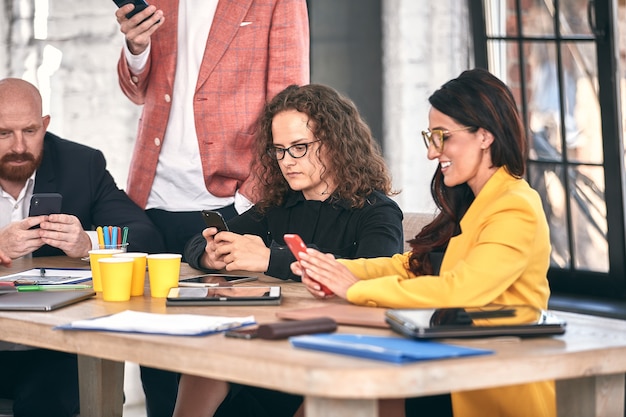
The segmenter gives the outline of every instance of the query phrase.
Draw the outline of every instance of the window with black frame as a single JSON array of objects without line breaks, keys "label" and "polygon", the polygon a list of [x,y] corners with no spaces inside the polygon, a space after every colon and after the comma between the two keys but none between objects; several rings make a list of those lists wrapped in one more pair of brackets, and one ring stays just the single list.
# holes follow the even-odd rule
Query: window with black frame
[{"label": "window with black frame", "polygon": [[473,28],[476,65],[487,68],[510,86],[516,96],[529,135],[530,147],[528,161],[527,180],[541,195],[551,231],[552,254],[549,276],[553,292],[557,292],[626,298],[624,208],[624,149],[620,124],[619,95],[619,62],[617,58],[617,13],[611,0],[505,0],[469,0]]}]

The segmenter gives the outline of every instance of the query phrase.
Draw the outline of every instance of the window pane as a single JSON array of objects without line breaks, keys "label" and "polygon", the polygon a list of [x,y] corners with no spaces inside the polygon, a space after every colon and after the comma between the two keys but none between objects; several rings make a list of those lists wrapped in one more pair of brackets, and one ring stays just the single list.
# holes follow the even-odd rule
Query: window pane
[{"label": "window pane", "polygon": [[[539,160],[562,161],[563,148],[567,149],[568,161],[600,164],[603,160],[602,140],[596,69],[595,44],[587,42],[570,42],[559,44],[543,42],[529,42],[524,51],[528,51],[527,92],[529,103],[529,125],[533,141],[533,148],[537,153],[530,156]],[[556,60],[560,49],[561,60]],[[564,121],[566,130],[561,130]]]},{"label": "window pane", "polygon": [[550,229],[551,243],[552,247],[551,258],[551,265],[560,268],[569,269],[571,260],[569,245],[569,234],[567,224],[567,213],[565,191],[563,179],[564,173],[562,165],[558,164],[535,163],[531,161],[528,165],[528,180],[531,186],[540,194]]},{"label": "window pane", "polygon": [[581,166],[569,168],[569,181],[572,218],[572,226],[575,256],[574,255],[576,269],[600,272],[609,272],[608,254],[606,208],[604,197],[603,167],[597,167]]},{"label": "window pane", "polygon": [[601,164],[603,160],[603,153],[600,108],[598,94],[596,49],[593,43],[584,42],[570,43],[562,44],[562,62],[565,85],[565,140],[568,151],[568,157],[570,161]]},{"label": "window pane", "polygon": [[590,35],[592,34],[587,17],[587,11],[589,0],[562,0],[558,2],[560,10],[560,31],[563,36],[576,35]]},{"label": "window pane", "polygon": [[542,1],[524,1],[521,6],[522,8],[523,36],[534,36],[549,37],[553,38],[555,36],[554,19],[554,10],[552,6],[552,1],[548,2]]},{"label": "window pane", "polygon": [[[530,156],[539,160],[562,161],[561,117],[560,112],[565,103],[561,103],[561,91],[556,57],[557,49],[555,44],[543,42],[528,43],[528,67],[527,80],[529,120],[533,149],[536,153]],[[573,91],[571,77],[563,76],[566,90]],[[564,94],[563,99],[568,101],[568,95]],[[568,110],[572,110],[574,106],[568,105]]]},{"label": "window pane", "polygon": [[515,0],[508,0],[504,2],[500,0],[484,0],[486,31],[487,36],[491,37],[512,36],[516,36],[518,33],[517,23],[515,11]]}]

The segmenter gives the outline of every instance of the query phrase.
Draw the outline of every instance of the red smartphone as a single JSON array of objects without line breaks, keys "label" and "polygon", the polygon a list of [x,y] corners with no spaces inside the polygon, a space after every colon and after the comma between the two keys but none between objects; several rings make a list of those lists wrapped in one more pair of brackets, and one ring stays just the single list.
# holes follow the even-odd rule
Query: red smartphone
[{"label": "red smartphone", "polygon": [[[306,252],[307,247],[304,243],[300,236],[296,234],[284,234],[284,240],[287,245],[298,261],[300,261],[299,252]],[[327,295],[333,294],[333,292],[325,286],[317,282],[320,286],[322,291]]]}]

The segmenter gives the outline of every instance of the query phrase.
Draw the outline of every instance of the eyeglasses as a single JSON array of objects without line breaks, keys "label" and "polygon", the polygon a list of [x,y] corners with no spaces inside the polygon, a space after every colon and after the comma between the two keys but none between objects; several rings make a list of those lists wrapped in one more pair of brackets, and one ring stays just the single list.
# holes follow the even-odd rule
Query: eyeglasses
[{"label": "eyeglasses", "polygon": [[427,149],[429,149],[431,144],[433,145],[438,152],[442,152],[444,147],[444,141],[448,138],[450,134],[455,132],[468,130],[474,128],[473,126],[468,126],[463,128],[452,130],[437,129],[422,131],[423,140]]},{"label": "eyeglasses", "polygon": [[268,154],[277,160],[281,160],[284,159],[286,153],[290,153],[288,154],[295,159],[304,157],[307,153],[309,145],[321,141],[319,140],[306,143],[299,143],[291,146],[287,148],[272,146],[268,149]]}]

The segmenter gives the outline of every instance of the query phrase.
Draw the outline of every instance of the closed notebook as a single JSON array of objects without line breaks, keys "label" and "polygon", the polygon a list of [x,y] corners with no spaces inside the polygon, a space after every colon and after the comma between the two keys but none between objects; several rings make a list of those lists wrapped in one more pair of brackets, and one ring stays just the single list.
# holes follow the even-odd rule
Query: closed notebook
[{"label": "closed notebook", "polygon": [[289,339],[294,347],[316,350],[332,353],[403,364],[420,361],[492,354],[491,350],[464,347],[435,342],[419,341],[404,338],[381,336],[370,336],[355,334],[321,334],[293,337]]}]

